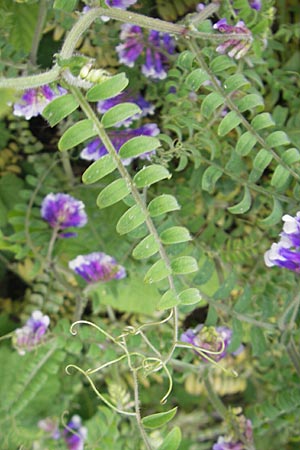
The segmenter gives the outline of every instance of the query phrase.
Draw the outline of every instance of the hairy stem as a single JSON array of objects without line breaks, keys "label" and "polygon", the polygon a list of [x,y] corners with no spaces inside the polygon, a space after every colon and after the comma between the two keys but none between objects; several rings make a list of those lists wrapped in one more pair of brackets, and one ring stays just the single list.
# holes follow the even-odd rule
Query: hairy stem
[{"label": "hairy stem", "polygon": [[144,442],[147,450],[152,450],[152,446],[150,444],[146,433],[142,423],[140,411],[140,407],[139,392],[138,383],[137,372],[136,370],[132,370],[132,374],[134,383],[134,399],[136,418],[137,424],[141,435]]},{"label": "hairy stem", "polygon": [[47,0],[40,0],[39,9],[36,26],[34,33],[31,49],[29,60],[32,65],[35,66],[37,61],[37,54],[39,46],[41,36],[43,31],[44,23],[46,18],[47,12]]}]

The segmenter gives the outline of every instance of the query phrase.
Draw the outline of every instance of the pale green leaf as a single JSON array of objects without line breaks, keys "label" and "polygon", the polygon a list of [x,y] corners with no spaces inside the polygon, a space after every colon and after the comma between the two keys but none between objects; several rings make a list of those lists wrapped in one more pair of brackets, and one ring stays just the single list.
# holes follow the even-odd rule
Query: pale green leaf
[{"label": "pale green leaf", "polygon": [[118,179],[113,182],[104,188],[100,193],[97,198],[97,204],[99,208],[104,208],[116,203],[121,200],[125,197],[130,193],[130,189],[124,179]]},{"label": "pale green leaf", "polygon": [[202,185],[202,189],[207,192],[211,193],[214,191],[217,180],[223,175],[223,171],[217,167],[211,166],[207,168],[203,174],[201,183]]},{"label": "pale green leaf", "polygon": [[211,70],[215,73],[221,73],[228,69],[237,67],[235,62],[234,62],[233,58],[231,58],[226,55],[220,55],[215,58],[212,61],[210,65]]},{"label": "pale green leaf", "polygon": [[275,170],[272,176],[271,181],[271,186],[273,186],[276,190],[281,191],[287,188],[292,178],[291,174],[290,173],[287,169],[280,165],[278,165]]},{"label": "pale green leaf", "polygon": [[258,114],[256,117],[255,116],[251,122],[251,124],[256,131],[270,127],[272,127],[276,124],[275,123],[270,113],[260,113],[262,114]]},{"label": "pale green leaf", "polygon": [[204,117],[208,118],[214,113],[215,113],[216,109],[222,105],[224,105],[225,100],[224,99],[221,95],[215,92],[213,92],[208,95],[205,98],[202,103],[201,108],[201,113]]},{"label": "pale green leaf", "polygon": [[197,262],[195,258],[190,256],[181,256],[172,261],[171,264],[172,271],[177,274],[186,274],[198,271],[198,266]]},{"label": "pale green leaf", "polygon": [[229,111],[231,112],[227,113],[220,123],[218,129],[218,135],[220,136],[224,136],[234,129],[235,128],[241,123],[242,119],[243,118],[234,111]]},{"label": "pale green leaf", "polygon": [[175,197],[171,195],[167,194],[163,194],[158,197],[154,198],[149,204],[148,206],[148,210],[151,216],[152,217],[156,217],[163,214],[180,209],[180,207]]},{"label": "pale green leaf", "polygon": [[198,68],[189,73],[185,80],[185,86],[189,89],[196,92],[205,81],[209,80],[209,76],[203,69],[199,68]]},{"label": "pale green leaf", "polygon": [[240,112],[243,112],[247,110],[257,109],[261,111],[262,110],[264,109],[264,102],[261,96],[260,96],[256,94],[249,94],[238,100],[235,102]]},{"label": "pale green leaf", "polygon": [[168,434],[161,445],[158,448],[158,450],[178,450],[179,447],[181,442],[181,431],[179,427],[174,427]]},{"label": "pale green leaf", "polygon": [[198,303],[202,298],[200,293],[198,289],[194,288],[189,288],[185,290],[181,292],[180,292],[179,296],[180,304],[185,305],[192,305]]},{"label": "pale green leaf", "polygon": [[53,6],[54,9],[59,9],[67,12],[71,12],[76,7],[77,1],[78,0],[55,0]]},{"label": "pale green leaf", "polygon": [[193,62],[195,58],[195,56],[191,51],[187,50],[182,52],[181,53],[176,62],[177,66],[183,69],[191,70],[193,65]]},{"label": "pale green leaf", "polygon": [[99,84],[97,84],[90,88],[86,94],[87,101],[95,102],[101,100],[103,100],[114,97],[121,93],[127,86],[129,81],[124,72],[118,74],[113,76],[110,78],[105,80]]},{"label": "pale green leaf", "polygon": [[97,135],[97,131],[94,129],[94,125],[92,120],[88,119],[85,119],[78,122],[72,126],[68,129],[66,131],[60,139],[58,143],[58,147],[60,151],[68,150],[74,147],[88,139]]},{"label": "pale green leaf", "polygon": [[159,244],[158,243],[155,239],[153,235],[148,235],[135,247],[132,253],[132,256],[136,259],[144,259],[149,257],[153,255],[158,252],[159,248]]},{"label": "pale green leaf", "polygon": [[82,175],[82,179],[83,183],[88,184],[94,183],[94,182],[98,181],[110,173],[114,171],[116,167],[116,163],[111,155],[104,155],[104,156],[92,163],[86,170]]},{"label": "pale green leaf", "polygon": [[246,132],[242,134],[238,140],[236,148],[236,152],[241,156],[245,156],[250,153],[250,152],[255,145],[257,141],[255,136],[251,133],[251,132],[247,131]]},{"label": "pale green leaf", "polygon": [[171,175],[167,169],[164,166],[156,164],[155,164],[148,166],[144,167],[135,175],[133,180],[136,185],[138,188],[142,188],[148,186],[149,186],[163,179],[172,177],[171,176]]},{"label": "pale green leaf", "polygon": [[160,427],[164,425],[170,421],[175,415],[177,411],[177,407],[174,408],[166,412],[158,413],[147,416],[142,418],[142,423],[145,428],[151,428],[151,429]]},{"label": "pale green leaf", "polygon": [[127,119],[136,115],[137,114],[141,113],[141,109],[137,105],[133,103],[126,102],[114,106],[105,113],[102,117],[101,122],[104,127],[107,128],[111,127]]},{"label": "pale green leaf", "polygon": [[243,198],[239,203],[233,206],[227,208],[230,213],[235,214],[242,214],[246,212],[250,209],[252,201],[250,192],[247,186],[245,186]]},{"label": "pale green leaf", "polygon": [[63,119],[69,115],[78,108],[79,105],[76,99],[70,94],[65,94],[55,99],[47,105],[44,109],[42,113],[43,117],[48,121],[51,127],[52,127],[59,123]]},{"label": "pale green leaf", "polygon": [[139,205],[134,205],[123,214],[119,220],[116,226],[117,232],[122,235],[128,233],[133,230],[139,226],[144,222],[146,217],[144,212]]},{"label": "pale green leaf", "polygon": [[290,142],[290,140],[286,133],[282,131],[276,131],[272,133],[266,138],[266,140],[267,144],[271,147],[275,147],[283,145],[288,145]]},{"label": "pale green leaf", "polygon": [[237,91],[243,88],[249,88],[251,85],[249,81],[245,78],[243,74],[239,73],[235,73],[237,74],[232,75],[225,80],[224,86],[226,93],[230,93],[236,91]]},{"label": "pale green leaf", "polygon": [[295,163],[300,161],[300,153],[298,149],[294,148],[290,148],[283,153],[282,158],[285,163],[289,165],[291,165]]},{"label": "pale green leaf", "polygon": [[165,230],[161,233],[160,237],[163,243],[164,244],[169,245],[183,242],[190,241],[192,238],[187,228],[179,226],[175,226]]},{"label": "pale green leaf", "polygon": [[169,275],[171,274],[171,268],[166,265],[165,261],[161,260],[160,260],[153,264],[147,272],[144,278],[145,283],[150,283],[157,282],[165,278]]},{"label": "pale green leaf", "polygon": [[175,306],[177,306],[179,303],[179,299],[177,295],[175,290],[171,289],[169,289],[169,290],[165,292],[159,301],[157,306],[158,310],[164,310],[172,308]]},{"label": "pale green leaf", "polygon": [[135,157],[147,152],[150,152],[156,149],[160,146],[160,142],[157,138],[148,136],[138,136],[131,139],[121,146],[119,153],[120,157],[124,159],[129,158]]}]

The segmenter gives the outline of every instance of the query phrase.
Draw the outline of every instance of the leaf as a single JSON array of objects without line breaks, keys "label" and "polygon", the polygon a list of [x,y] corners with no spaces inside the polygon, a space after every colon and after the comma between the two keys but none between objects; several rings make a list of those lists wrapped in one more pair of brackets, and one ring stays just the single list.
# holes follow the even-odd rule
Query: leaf
[{"label": "leaf", "polygon": [[287,188],[291,181],[292,177],[290,173],[287,169],[280,165],[278,165],[275,170],[272,176],[271,181],[271,186],[273,186],[277,191],[281,191]]},{"label": "leaf", "polygon": [[300,153],[298,149],[294,148],[290,148],[283,153],[282,158],[285,163],[289,165],[291,165],[295,163],[300,161]]},{"label": "leaf", "polygon": [[272,133],[266,138],[266,140],[267,144],[271,147],[277,147],[283,145],[288,145],[290,142],[290,140],[286,133],[282,131],[276,131]]},{"label": "leaf", "polygon": [[241,122],[242,118],[234,111],[230,111],[222,120],[219,125],[218,130],[218,135],[220,136],[224,136],[239,125]]},{"label": "leaf", "polygon": [[190,256],[181,256],[172,261],[171,264],[172,271],[176,274],[186,274],[198,271],[198,266],[197,262],[195,258]]},{"label": "leaf", "polygon": [[185,305],[192,305],[197,303],[202,300],[201,294],[200,293],[198,289],[194,288],[189,288],[185,290],[181,292],[180,292],[179,296],[180,304]]},{"label": "leaf", "polygon": [[244,191],[244,195],[242,200],[237,204],[231,207],[229,207],[227,208],[230,213],[235,214],[242,214],[246,212],[250,209],[252,201],[250,192],[247,186],[245,186]]},{"label": "leaf", "polygon": [[137,114],[141,113],[141,109],[137,105],[133,103],[126,102],[114,106],[103,115],[101,121],[102,125],[106,128],[112,127],[113,126]]},{"label": "leaf", "polygon": [[164,244],[169,245],[188,241],[192,240],[192,238],[187,228],[179,226],[174,226],[163,231],[160,236],[161,239]]},{"label": "leaf", "polygon": [[52,128],[57,124],[63,119],[69,115],[78,108],[79,104],[72,94],[65,94],[55,99],[48,104],[44,109],[42,115],[49,123]]},{"label": "leaf", "polygon": [[76,7],[77,1],[78,0],[55,0],[54,3],[53,8],[56,9],[65,10],[63,11],[69,12],[74,11],[72,10]]},{"label": "leaf", "polygon": [[221,95],[215,92],[213,92],[206,96],[202,103],[201,108],[201,113],[204,117],[208,118],[214,113],[215,113],[216,109],[222,105],[224,105],[225,100],[224,99]]},{"label": "leaf", "polygon": [[252,352],[253,356],[259,356],[263,354],[267,349],[267,346],[265,338],[263,331],[259,328],[255,326],[252,326],[250,332],[250,340],[252,347]]},{"label": "leaf", "polygon": [[240,112],[243,112],[247,110],[257,109],[262,110],[264,109],[264,102],[261,96],[260,96],[256,94],[248,94],[242,98],[235,101],[236,105],[237,105]]},{"label": "leaf", "polygon": [[68,150],[74,147],[88,139],[97,135],[97,131],[95,131],[93,121],[89,119],[85,119],[78,122],[69,128],[63,135],[60,139],[58,143],[58,147],[60,151]]},{"label": "leaf", "polygon": [[263,172],[273,159],[272,153],[264,149],[261,149],[257,154],[254,159],[253,162],[253,168],[249,176],[249,180],[252,182],[256,182],[259,179]]},{"label": "leaf", "polygon": [[179,303],[179,299],[175,290],[171,289],[169,289],[169,290],[165,292],[159,301],[157,306],[158,310],[164,310],[172,308],[175,306],[177,306]]},{"label": "leaf", "polygon": [[116,167],[116,163],[111,155],[104,155],[104,156],[92,163],[86,170],[82,175],[82,179],[83,183],[88,184],[94,183],[98,181],[110,173],[114,171]]},{"label": "leaf", "polygon": [[253,118],[251,124],[256,131],[270,127],[275,125],[275,123],[270,113],[262,113]]},{"label": "leaf", "polygon": [[224,84],[224,86],[226,93],[231,93],[231,92],[240,90],[242,88],[249,88],[252,84],[246,79],[244,75],[240,73],[237,73],[227,78]]},{"label": "leaf", "polygon": [[148,136],[138,136],[131,139],[121,146],[119,153],[120,157],[124,159],[129,158],[135,157],[147,152],[151,152],[160,146],[160,141],[156,138]]},{"label": "leaf", "polygon": [[145,428],[151,428],[151,429],[160,427],[164,425],[170,421],[175,415],[177,411],[177,407],[174,408],[166,412],[158,413],[147,416],[142,418],[142,423]]},{"label": "leaf", "polygon": [[104,208],[120,201],[130,193],[130,189],[124,179],[118,179],[113,182],[104,188],[100,193],[97,198],[97,204],[99,208]]},{"label": "leaf", "polygon": [[168,434],[161,445],[158,448],[158,450],[176,450],[178,449],[181,442],[181,431],[179,427],[174,427]]},{"label": "leaf", "polygon": [[133,257],[136,259],[142,259],[147,258],[158,252],[159,248],[159,244],[156,241],[153,235],[149,235],[144,238],[134,249],[132,253]]},{"label": "leaf", "polygon": [[191,70],[192,68],[193,62],[195,58],[195,56],[191,51],[187,50],[185,51],[183,51],[179,56],[176,62],[177,66],[183,69]]},{"label": "leaf", "polygon": [[218,179],[223,175],[223,171],[217,167],[211,166],[207,168],[203,174],[202,179],[202,189],[212,194],[215,188],[215,185]]},{"label": "leaf", "polygon": [[277,198],[273,197],[273,207],[272,211],[270,215],[264,219],[259,221],[259,224],[263,226],[270,227],[275,225],[279,222],[280,222],[283,215],[282,205],[281,204]]},{"label": "leaf", "polygon": [[90,88],[86,94],[87,101],[95,102],[101,100],[103,100],[114,97],[121,93],[127,86],[129,81],[124,72],[117,74],[106,80]]},{"label": "leaf", "polygon": [[29,53],[31,48],[34,35],[38,19],[38,4],[31,4],[29,8],[27,4],[17,4],[14,2],[5,2],[9,4],[7,8],[9,12],[8,18],[11,25],[9,32],[8,43],[13,46],[15,50],[20,51],[23,53]]},{"label": "leaf", "polygon": [[229,56],[224,55],[220,55],[215,58],[212,61],[210,65],[211,70],[215,73],[218,73],[223,72],[228,69],[230,68],[234,68],[237,66],[236,65],[232,58],[227,57]]},{"label": "leaf", "polygon": [[197,91],[200,87],[205,81],[209,80],[209,75],[203,69],[199,68],[198,68],[189,73],[189,74],[186,78],[184,83],[187,88],[193,91]]},{"label": "leaf", "polygon": [[167,169],[164,166],[156,164],[155,164],[148,166],[144,167],[134,176],[133,180],[136,185],[138,188],[142,188],[148,186],[149,186],[163,179],[172,177],[171,176],[171,175]]},{"label": "leaf", "polygon": [[147,272],[144,278],[145,283],[149,283],[150,284],[154,282],[157,282],[165,278],[169,275],[171,274],[171,268],[167,267],[165,261],[161,260],[160,260],[153,264]]},{"label": "leaf", "polygon": [[165,213],[180,209],[180,207],[175,197],[171,195],[167,194],[163,194],[158,197],[155,198],[149,203],[148,208],[149,213],[151,217],[156,217]]},{"label": "leaf", "polygon": [[116,227],[117,232],[122,235],[128,233],[133,230],[139,226],[145,221],[146,217],[144,212],[139,205],[134,205],[122,215],[117,224]]},{"label": "leaf", "polygon": [[247,131],[248,132],[243,133],[238,140],[236,148],[236,152],[241,156],[245,156],[250,153],[250,152],[255,145],[257,141],[256,138],[251,132]]}]

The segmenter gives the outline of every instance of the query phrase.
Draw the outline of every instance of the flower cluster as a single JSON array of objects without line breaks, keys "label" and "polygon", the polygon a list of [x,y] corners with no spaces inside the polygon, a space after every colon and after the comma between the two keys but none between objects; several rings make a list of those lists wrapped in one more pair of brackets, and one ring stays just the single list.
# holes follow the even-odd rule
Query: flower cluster
[{"label": "flower cluster", "polygon": [[109,281],[113,279],[121,279],[126,277],[126,272],[124,267],[118,264],[114,258],[104,253],[100,252],[95,252],[85,255],[79,255],[73,260],[69,262],[69,268],[86,280],[88,283],[99,282],[105,282]]},{"label": "flower cluster", "polygon": [[226,18],[222,18],[212,27],[222,33],[229,34],[244,34],[247,39],[239,39],[231,38],[225,41],[216,48],[216,51],[222,54],[228,53],[228,57],[229,56],[233,58],[239,59],[245,55],[248,51],[251,45],[252,37],[251,31],[246,27],[243,21],[239,21],[235,26],[227,24]]},{"label": "flower cluster", "polygon": [[82,425],[81,417],[77,415],[73,415],[71,419],[67,424],[63,431],[61,433],[59,430],[57,421],[51,418],[47,418],[39,421],[38,423],[38,427],[47,433],[52,438],[56,440],[63,439],[68,449],[69,450],[83,450],[85,441],[87,436],[87,428]]},{"label": "flower cluster", "polygon": [[50,323],[50,319],[47,315],[43,315],[41,311],[36,310],[32,314],[23,327],[15,330],[13,338],[13,344],[16,349],[20,355],[25,355],[25,353],[33,350],[42,342],[47,331]]},{"label": "flower cluster", "polygon": [[[215,361],[218,361],[223,358],[227,355],[227,348],[231,342],[232,332],[230,328],[224,326],[214,327],[208,327],[201,324],[194,329],[189,329],[181,335],[181,341],[185,342],[199,348],[199,352],[202,352],[201,356],[204,361],[209,360],[204,355],[208,355],[209,358]],[[233,354],[238,354],[242,349],[242,345],[241,347]],[[199,353],[195,350],[198,355]]]},{"label": "flower cluster", "polygon": [[282,219],[284,223],[283,228],[283,232],[279,234],[281,237],[278,243],[273,243],[270,250],[266,251],[264,256],[265,264],[269,267],[276,266],[283,267],[298,273],[300,272],[300,212],[297,212],[296,216],[284,215]]},{"label": "flower cluster", "polygon": [[119,61],[129,67],[133,67],[139,56],[143,55],[145,58],[141,71],[147,77],[154,79],[162,79],[166,78],[167,74],[166,70],[168,66],[168,59],[166,54],[170,55],[174,53],[175,45],[173,40],[169,34],[151,30],[146,38],[140,26],[135,25],[123,24],[120,37],[123,42],[116,47],[117,52],[119,56]]},{"label": "flower cluster", "polygon": [[56,194],[50,193],[44,199],[41,206],[41,216],[52,228],[61,229],[65,229],[71,227],[83,227],[87,222],[87,216],[84,209],[85,207],[84,203],[67,194],[59,193]]},{"label": "flower cluster", "polygon": [[[154,136],[158,135],[160,131],[156,124],[152,123],[148,123],[135,129],[131,129],[115,130],[108,133],[109,136],[116,150],[119,151],[122,145],[130,139],[141,135],[148,136]],[[98,159],[107,154],[106,148],[98,137],[97,138],[93,140],[81,151],[80,155],[82,159],[94,161]],[[155,152],[147,152],[139,156],[139,158],[144,159],[148,159]],[[123,164],[126,165],[130,164],[133,158],[127,158],[129,159],[123,160]]]},{"label": "flower cluster", "polygon": [[252,447],[253,441],[253,436],[252,425],[251,421],[244,416],[241,415],[234,419],[236,423],[237,421],[237,426],[239,430],[239,434],[242,438],[243,442],[234,436],[236,432],[224,437],[225,436],[219,436],[217,443],[213,444],[212,450],[245,450],[246,446],[250,444]]},{"label": "flower cluster", "polygon": [[26,120],[28,120],[42,113],[47,104],[56,98],[66,93],[66,90],[59,86],[55,90],[51,88],[47,84],[36,88],[27,89],[24,93],[19,103],[15,103],[13,111],[14,115],[19,116],[24,116]]}]

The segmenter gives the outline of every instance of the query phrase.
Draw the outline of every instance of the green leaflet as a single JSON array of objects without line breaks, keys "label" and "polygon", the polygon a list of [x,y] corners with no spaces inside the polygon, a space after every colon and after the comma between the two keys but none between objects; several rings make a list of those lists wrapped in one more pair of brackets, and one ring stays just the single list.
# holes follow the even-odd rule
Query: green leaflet
[{"label": "green leaflet", "polygon": [[151,186],[153,184],[163,179],[172,177],[171,176],[171,175],[167,169],[163,166],[156,164],[155,164],[148,166],[144,167],[134,176],[133,180],[137,187],[140,188]]},{"label": "green leaflet", "polygon": [[202,103],[201,108],[201,113],[204,117],[208,118],[213,114],[214,114],[217,108],[224,104],[224,100],[223,96],[215,92],[213,92],[206,96]]},{"label": "green leaflet", "polygon": [[124,72],[117,74],[106,80],[90,88],[86,94],[87,101],[95,102],[101,100],[103,100],[117,96],[120,93],[127,87],[129,81]]},{"label": "green leaflet", "polygon": [[263,172],[273,159],[272,153],[264,149],[261,149],[257,154],[254,159],[253,162],[253,168],[249,176],[249,181],[254,182],[255,182],[259,179]]},{"label": "green leaflet", "polygon": [[125,180],[119,179],[113,182],[103,189],[100,193],[97,198],[97,204],[99,208],[104,208],[120,201],[130,193],[130,189]]},{"label": "green leaflet", "polygon": [[165,292],[159,301],[157,307],[160,310],[164,310],[172,308],[180,303],[178,296],[175,290],[171,289],[169,289],[169,290]]},{"label": "green leaflet", "polygon": [[163,194],[151,201],[148,206],[148,210],[150,214],[151,217],[156,217],[165,213],[180,209],[180,207],[175,197],[171,195],[167,194]]},{"label": "green leaflet", "polygon": [[121,104],[114,106],[105,113],[102,117],[101,122],[104,127],[107,128],[111,127],[137,114],[141,113],[141,109],[137,105],[133,103],[126,102]]},{"label": "green leaflet", "polygon": [[[29,53],[31,48],[35,30],[38,18],[38,11],[39,9],[38,4],[31,4],[29,8],[28,5],[16,3],[11,1],[1,2],[8,14],[9,22],[11,23],[11,27],[9,29],[8,44],[12,45],[14,49],[23,53]],[[5,7],[3,3],[6,3]],[[1,13],[3,10],[1,8]]]},{"label": "green leaflet", "polygon": [[158,448],[158,450],[176,450],[178,449],[181,442],[181,431],[179,427],[174,427],[168,434],[161,445]]},{"label": "green leaflet", "polygon": [[252,352],[253,356],[258,356],[262,354],[266,351],[267,347],[267,345],[265,337],[263,331],[259,328],[255,326],[252,326],[250,332],[250,340],[252,348]]},{"label": "green leaflet", "polygon": [[132,253],[132,256],[136,259],[144,259],[149,257],[153,255],[158,252],[159,249],[159,245],[156,241],[153,235],[148,235],[135,247]]},{"label": "green leaflet", "polygon": [[264,102],[261,96],[260,96],[256,94],[249,94],[244,97],[235,101],[236,105],[237,105],[240,112],[243,112],[247,110],[257,109],[260,111],[264,109]]},{"label": "green leaflet", "polygon": [[220,136],[224,136],[239,125],[241,123],[242,119],[235,111],[229,111],[231,112],[227,113],[220,123],[218,129],[218,135]]},{"label": "green leaflet", "polygon": [[219,178],[223,175],[223,171],[217,167],[211,166],[207,168],[203,174],[201,184],[202,182],[202,189],[212,194],[215,188],[215,185]]},{"label": "green leaflet", "polygon": [[185,84],[187,88],[193,91],[197,91],[205,81],[209,80],[209,76],[203,69],[199,68],[198,68],[189,73],[185,80]]},{"label": "green leaflet", "polygon": [[57,124],[63,119],[69,115],[78,108],[79,104],[73,96],[72,94],[66,94],[62,96],[55,99],[45,107],[42,113],[43,117],[48,121],[51,127],[53,127]]},{"label": "green leaflet", "polygon": [[250,152],[255,145],[257,141],[255,136],[251,133],[251,132],[247,131],[246,132],[242,134],[238,140],[236,148],[236,152],[241,156],[245,156],[250,153]]},{"label": "green leaflet", "polygon": [[189,288],[185,290],[181,292],[180,291],[179,298],[180,304],[185,305],[192,305],[198,303],[202,298],[200,293],[198,289],[194,288]]},{"label": "green leaflet", "polygon": [[97,135],[97,131],[94,129],[94,125],[92,120],[88,119],[85,119],[78,122],[69,128],[63,135],[60,139],[58,143],[58,147],[60,151],[68,150],[87,140],[88,139]]},{"label": "green leaflet", "polygon": [[254,117],[252,121],[251,120],[251,124],[256,131],[270,127],[275,125],[275,123],[270,113],[261,113]]},{"label": "green leaflet", "polygon": [[83,183],[88,184],[94,183],[94,182],[98,181],[110,173],[114,171],[116,167],[116,163],[111,155],[105,155],[99,159],[91,164],[82,175],[82,179]]},{"label": "green leaflet", "polygon": [[176,63],[178,67],[182,68],[183,69],[191,70],[192,68],[193,62],[195,58],[195,56],[191,51],[187,50],[183,52],[179,55],[179,56]]},{"label": "green leaflet", "polygon": [[285,163],[289,165],[291,165],[295,163],[300,161],[300,154],[298,149],[294,148],[290,148],[283,153],[282,158]]},{"label": "green leaflet", "polygon": [[157,428],[162,426],[169,422],[175,415],[177,411],[177,407],[174,408],[166,412],[159,413],[150,415],[142,418],[142,423],[145,428]]},{"label": "green leaflet", "polygon": [[181,256],[172,261],[171,264],[172,271],[176,274],[186,274],[198,271],[198,266],[197,262],[195,258],[190,256]]},{"label": "green leaflet", "polygon": [[226,79],[226,81],[224,84],[224,88],[226,92],[226,93],[230,93],[234,91],[237,91],[243,88],[248,89],[251,85],[249,81],[245,78],[243,74],[239,73],[235,73],[237,74],[232,75]]},{"label": "green leaflet", "polygon": [[230,207],[227,208],[230,213],[235,214],[242,214],[246,212],[250,209],[252,200],[251,199],[251,195],[249,190],[247,186],[245,186],[244,190],[244,194],[243,198],[239,203],[234,206]]},{"label": "green leaflet", "polygon": [[277,147],[283,145],[288,145],[290,142],[290,140],[286,133],[282,131],[276,131],[272,133],[266,138],[266,140],[267,144],[271,147]]},{"label": "green leaflet", "polygon": [[163,244],[170,245],[174,244],[188,241],[192,239],[192,238],[187,228],[179,226],[174,226],[163,231],[160,236],[161,240],[162,240]]},{"label": "green leaflet", "polygon": [[223,72],[228,69],[231,68],[235,68],[236,64],[234,60],[226,55],[220,55],[213,59],[210,65],[211,70],[216,74],[219,73]]},{"label": "green leaflet", "polygon": [[160,141],[156,138],[148,136],[139,136],[131,139],[121,146],[119,153],[120,157],[124,159],[138,156],[144,153],[153,151],[160,146]]},{"label": "green leaflet", "polygon": [[139,205],[134,205],[122,215],[117,224],[116,228],[118,233],[122,235],[128,233],[133,230],[139,226],[145,221],[146,217],[144,212]]},{"label": "green leaflet", "polygon": [[53,8],[55,9],[59,9],[67,12],[71,12],[76,7],[77,1],[78,0],[55,0],[54,3]]},{"label": "green leaflet", "polygon": [[147,272],[143,280],[147,283],[157,282],[165,278],[169,275],[171,274],[171,268],[167,267],[165,262],[166,261],[160,260],[153,264]]}]

